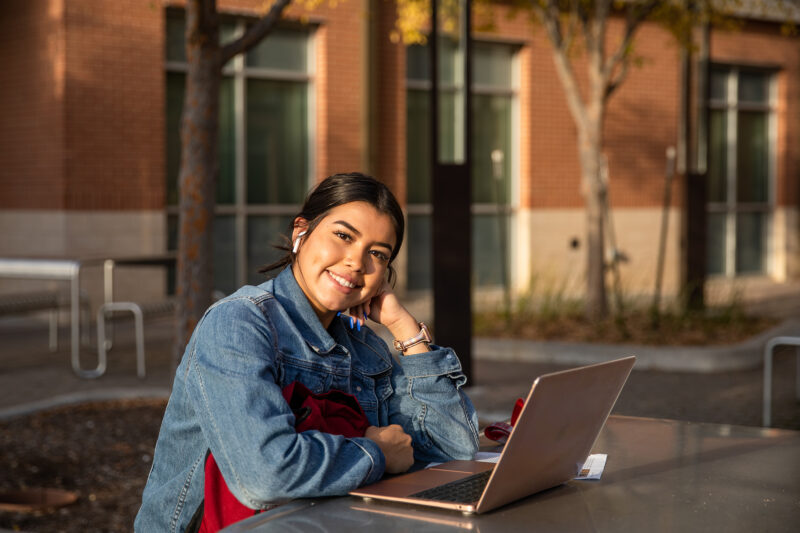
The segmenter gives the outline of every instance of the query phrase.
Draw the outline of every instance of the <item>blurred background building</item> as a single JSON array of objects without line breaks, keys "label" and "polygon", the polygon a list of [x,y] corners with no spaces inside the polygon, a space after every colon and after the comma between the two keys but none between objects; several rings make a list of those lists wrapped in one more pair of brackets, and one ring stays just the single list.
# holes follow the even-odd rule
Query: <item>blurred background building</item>
[{"label": "blurred background building", "polygon": [[[179,127],[185,79],[184,15],[181,3],[137,0],[5,0],[0,10],[0,257],[80,257],[160,253],[176,246]],[[275,256],[270,246],[287,226],[310,186],[331,173],[356,170],[372,173],[391,186],[408,212],[407,244],[399,261],[401,286],[413,295],[425,294],[431,287],[429,72],[426,45],[405,46],[393,37],[397,6],[391,1],[349,0],[308,11],[292,6],[281,27],[249,53],[225,64],[220,109],[220,164],[215,225],[215,286],[224,293],[262,278],[255,270]],[[506,285],[517,295],[537,285],[581,294],[585,264],[585,221],[574,127],[543,30],[523,15],[508,18],[508,7],[499,2],[494,8],[493,28],[475,26],[473,56],[473,278],[478,293],[490,298]],[[800,280],[800,41],[781,32],[781,17],[762,13],[743,19],[739,29],[711,31],[708,97],[700,97],[708,112],[707,272],[712,283],[737,282],[743,289],[780,293],[782,285]],[[640,61],[611,101],[605,130],[610,196],[617,247],[627,259],[620,266],[624,289],[635,296],[653,292],[665,190],[666,149],[678,144],[682,80],[679,44],[665,29],[646,23],[635,42]],[[678,173],[672,186],[664,267],[664,291],[674,296],[682,285],[687,261],[685,175]],[[243,31],[265,8],[261,0],[219,0],[223,40]],[[457,102],[465,89],[453,69],[458,48],[440,57],[441,84],[451,96],[441,101]],[[443,122],[457,132],[463,120],[447,103],[441,109]],[[164,291],[169,279],[136,291]],[[456,150],[442,132],[441,150]]]}]

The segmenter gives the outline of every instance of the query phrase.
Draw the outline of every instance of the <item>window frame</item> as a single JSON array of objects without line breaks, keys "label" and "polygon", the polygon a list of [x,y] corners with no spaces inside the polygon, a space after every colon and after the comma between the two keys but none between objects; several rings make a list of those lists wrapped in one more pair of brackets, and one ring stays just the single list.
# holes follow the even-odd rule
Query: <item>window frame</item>
[{"label": "window frame", "polygon": [[[512,48],[510,71],[511,78],[507,87],[501,87],[473,83],[472,88],[473,95],[508,96],[511,104],[510,143],[510,156],[509,177],[509,191],[507,201],[503,203],[491,202],[472,202],[470,208],[471,216],[490,215],[506,217],[508,230],[506,237],[507,248],[506,253],[506,282],[513,286],[513,275],[515,258],[512,243],[515,224],[514,220],[519,209],[520,195],[520,132],[521,128],[520,105],[520,51],[525,45],[521,42],[480,38],[472,41],[479,45],[498,45]],[[430,92],[433,83],[428,79],[410,78],[406,76],[404,80],[406,98],[410,90]],[[407,216],[431,216],[434,208],[430,202],[416,203],[409,201],[406,205]],[[463,87],[456,83],[440,82],[439,91],[463,92]],[[503,289],[502,284],[479,285],[477,288],[490,290]]]},{"label": "window frame", "polygon": [[[302,199],[299,203],[247,203],[247,82],[251,79],[274,81],[300,82],[305,84],[307,108],[306,119],[306,131],[308,135],[308,146],[304,190],[308,190],[314,183],[316,156],[316,88],[317,26],[312,24],[303,27],[307,40],[305,73],[247,65],[247,53],[238,54],[222,67],[222,77],[231,77],[233,81],[235,165],[234,178],[234,202],[229,204],[220,204],[215,201],[214,216],[233,216],[235,236],[235,278],[232,283],[237,287],[247,284],[253,273],[249,272],[248,257],[248,221],[251,217],[266,216],[291,216],[300,211]],[[244,34],[247,26],[255,20],[247,17],[226,17],[225,22],[233,22],[234,30],[231,37],[236,38]],[[164,66],[165,73],[188,73],[188,64],[184,61],[171,60],[165,57]],[[166,211],[168,217],[178,216],[178,204],[167,204]],[[184,14],[168,10],[164,18],[182,18]],[[297,30],[290,22],[278,27],[290,30]]]},{"label": "window frame", "polygon": [[[770,275],[774,269],[773,257],[771,253],[773,237],[772,233],[775,202],[777,151],[777,82],[776,69],[772,68],[714,62],[710,69],[725,72],[726,95],[724,99],[715,98],[709,94],[708,111],[724,111],[726,120],[725,143],[726,149],[725,202],[707,201],[706,210],[709,215],[724,215],[725,228],[722,272],[708,273],[710,277],[724,277],[729,278],[752,275]],[[737,160],[739,113],[753,111],[766,113],[767,123],[767,195],[763,202],[739,202],[737,196],[738,172]],[[758,272],[738,272],[736,263],[738,215],[750,213],[764,214],[764,239],[762,251],[762,270]],[[738,97],[739,81],[743,72],[764,75],[767,87],[766,102],[739,102]]]}]

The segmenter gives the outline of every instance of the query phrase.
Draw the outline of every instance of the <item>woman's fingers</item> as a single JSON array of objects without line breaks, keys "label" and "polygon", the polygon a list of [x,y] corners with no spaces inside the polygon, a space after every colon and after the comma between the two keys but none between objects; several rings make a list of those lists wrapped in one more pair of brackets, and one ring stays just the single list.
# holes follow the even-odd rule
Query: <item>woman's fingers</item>
[{"label": "woman's fingers", "polygon": [[347,313],[340,313],[344,318],[346,325],[353,329],[360,331],[362,327],[366,324],[366,320],[369,313],[365,304],[360,304],[349,309]]}]

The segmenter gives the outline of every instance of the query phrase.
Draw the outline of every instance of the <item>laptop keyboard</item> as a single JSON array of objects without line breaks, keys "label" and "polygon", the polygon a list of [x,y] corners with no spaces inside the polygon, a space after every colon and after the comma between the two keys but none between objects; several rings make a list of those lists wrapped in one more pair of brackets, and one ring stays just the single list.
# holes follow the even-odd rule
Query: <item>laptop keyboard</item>
[{"label": "laptop keyboard", "polygon": [[493,470],[487,470],[487,471],[472,475],[468,477],[416,493],[410,496],[416,498],[440,501],[463,503],[471,503],[476,501],[480,498]]}]

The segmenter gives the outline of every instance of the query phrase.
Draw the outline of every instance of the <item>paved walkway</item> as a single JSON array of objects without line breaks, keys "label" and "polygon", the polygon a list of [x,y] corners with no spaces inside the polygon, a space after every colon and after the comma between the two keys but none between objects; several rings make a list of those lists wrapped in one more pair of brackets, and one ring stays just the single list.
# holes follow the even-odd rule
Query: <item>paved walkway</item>
[{"label": "paved walkway", "polygon": [[[618,414],[757,426],[761,424],[762,400],[762,357],[765,338],[777,335],[800,335],[800,323],[790,322],[758,338],[739,345],[701,349],[685,348],[663,348],[477,339],[475,345],[474,379],[468,389],[483,424],[508,417],[515,399],[526,394],[534,378],[543,373],[634,353],[639,360],[615,408]],[[172,323],[168,319],[149,321],[146,325],[147,378],[141,380],[136,377],[132,322],[122,322],[117,325],[115,345],[109,354],[107,373],[101,378],[88,380],[77,378],[70,369],[68,329],[62,327],[58,352],[48,351],[47,323],[26,319],[2,319],[0,325],[0,420],[55,405],[123,397],[168,397],[170,383],[172,340]],[[773,426],[800,430],[800,404],[795,398],[796,360],[794,348],[776,350],[773,389]],[[94,366],[97,352],[85,347],[81,356],[84,367]]]}]

